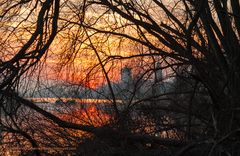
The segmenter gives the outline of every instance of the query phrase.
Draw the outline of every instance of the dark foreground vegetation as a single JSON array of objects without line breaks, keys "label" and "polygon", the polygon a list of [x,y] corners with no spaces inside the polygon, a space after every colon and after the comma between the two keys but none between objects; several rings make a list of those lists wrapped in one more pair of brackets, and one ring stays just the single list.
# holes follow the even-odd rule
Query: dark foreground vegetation
[{"label": "dark foreground vegetation", "polygon": [[[0,6],[0,155],[94,155],[135,155],[218,156],[233,156],[240,155],[240,28],[240,5],[238,0],[115,0],[1,0]],[[60,100],[53,110],[48,111],[28,98],[40,95],[43,86],[57,98],[61,98],[66,89],[60,90],[64,85],[72,97],[80,99],[84,97],[106,99],[108,104],[99,106],[86,106],[73,100],[70,104],[65,104]],[[58,89],[53,90],[46,81],[55,79],[62,82]],[[121,82],[117,80],[113,83],[114,76],[125,66],[127,74],[122,76]],[[159,75],[159,71],[163,71],[163,75]]]}]

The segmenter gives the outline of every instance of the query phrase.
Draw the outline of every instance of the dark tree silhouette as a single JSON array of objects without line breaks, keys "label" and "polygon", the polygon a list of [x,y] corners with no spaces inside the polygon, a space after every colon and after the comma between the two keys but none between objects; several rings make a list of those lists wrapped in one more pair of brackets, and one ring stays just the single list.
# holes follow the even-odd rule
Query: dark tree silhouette
[{"label": "dark tree silhouette", "polygon": [[[68,0],[64,1],[56,0],[18,0],[14,1],[4,0],[0,5],[0,31],[1,35],[0,42],[1,57],[0,64],[0,109],[1,113],[0,128],[1,135],[8,133],[14,136],[19,146],[32,146],[36,155],[40,155],[39,145],[50,145],[45,134],[45,139],[37,138],[32,131],[36,131],[37,127],[28,128],[25,123],[30,122],[35,125],[31,118],[31,111],[35,112],[50,124],[57,127],[55,131],[51,131],[53,138],[59,138],[60,134],[65,136],[64,144],[71,137],[76,145],[78,140],[71,135],[72,131],[86,132],[93,135],[92,140],[96,139],[98,143],[108,145],[113,148],[108,151],[117,151],[134,148],[147,149],[155,148],[158,152],[166,147],[175,147],[168,150],[178,151],[175,155],[182,155],[196,147],[206,149],[208,155],[218,154],[233,155],[237,153],[236,148],[239,144],[239,130],[240,72],[240,57],[239,53],[240,43],[240,5],[238,0],[184,0],[178,1],[150,0]],[[99,62],[90,71],[87,76],[98,67],[107,81],[109,93],[109,98],[112,104],[110,109],[114,111],[112,120],[109,124],[98,126],[73,122],[69,120],[64,120],[57,115],[41,108],[33,102],[26,99],[20,94],[19,88],[24,79],[28,80],[32,73],[40,68],[46,58],[51,46],[55,40],[63,39],[66,34],[69,45],[63,45],[64,49],[60,55],[60,65],[64,66],[73,62],[81,52],[81,49],[93,52]],[[115,91],[109,75],[111,68],[109,64],[127,60],[131,66],[137,67],[140,72],[131,89],[126,92],[132,93],[125,100],[127,108],[119,109],[117,105],[118,96]],[[151,79],[151,75],[159,69],[171,70],[177,81],[173,91],[166,93],[159,93],[153,89],[153,96],[136,98],[139,87]],[[126,44],[130,45],[134,52],[126,55],[116,55],[110,52],[112,47],[107,44],[113,39],[119,48],[127,49]],[[24,108],[30,109],[28,118],[23,118]],[[158,136],[164,132],[174,135],[166,137]],[[140,65],[134,65],[137,61],[144,62]],[[156,63],[161,61],[161,66],[155,66]],[[42,125],[47,129],[51,129],[46,125]],[[157,79],[152,88],[158,83]],[[39,131],[38,136],[43,135]]]}]

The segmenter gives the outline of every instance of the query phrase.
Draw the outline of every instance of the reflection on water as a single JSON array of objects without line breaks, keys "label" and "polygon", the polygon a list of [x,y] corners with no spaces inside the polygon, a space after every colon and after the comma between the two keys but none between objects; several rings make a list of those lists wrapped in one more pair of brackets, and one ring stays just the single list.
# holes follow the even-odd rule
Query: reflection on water
[{"label": "reflection on water", "polygon": [[[71,98],[29,98],[27,99],[37,104],[38,106],[47,111],[53,113],[56,111],[65,111],[69,109],[73,110],[74,109],[81,109],[91,107],[95,107],[100,110],[103,111],[108,111],[106,112],[112,111],[113,101],[109,99],[89,99]],[[122,100],[116,100],[117,106],[120,110],[124,108],[124,105]]]},{"label": "reflection on water", "polygon": [[[32,148],[29,144],[16,146],[15,144],[10,144],[0,145],[0,156],[2,155],[20,155],[21,152],[33,151],[35,149],[49,153],[62,153],[66,152],[70,153],[72,152],[76,152],[78,144],[77,145],[74,139],[74,142],[70,142],[67,138],[83,138],[92,137],[89,133],[72,129],[63,129],[57,126],[50,121],[45,119],[39,114],[25,108],[20,117],[23,119],[21,124],[24,123],[23,130],[31,129],[34,134],[34,139],[35,139],[46,144],[40,144],[38,148]],[[65,98],[27,98],[43,109],[53,114],[62,120],[70,123],[84,125],[89,125],[97,127],[108,124],[115,118],[113,114],[108,107],[112,107],[112,101],[105,99],[87,99]],[[15,139],[15,136],[10,133],[4,133],[4,142],[9,142]],[[61,143],[63,145],[51,145],[51,143],[56,141]],[[69,103],[69,101],[76,101],[73,103]],[[63,103],[56,103],[60,100]],[[51,140],[46,140],[51,137]],[[1,151],[3,148],[6,151]],[[121,101],[118,101],[119,104]]]}]

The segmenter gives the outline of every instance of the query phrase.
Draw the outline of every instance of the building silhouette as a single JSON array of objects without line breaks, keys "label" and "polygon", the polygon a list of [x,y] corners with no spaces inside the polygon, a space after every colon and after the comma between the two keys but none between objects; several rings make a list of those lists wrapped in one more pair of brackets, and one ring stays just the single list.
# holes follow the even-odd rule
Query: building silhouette
[{"label": "building silhouette", "polygon": [[[116,98],[117,99],[122,100],[126,102],[128,102],[132,100],[137,99],[156,97],[166,93],[172,91],[174,87],[174,83],[170,81],[165,81],[163,75],[161,68],[160,63],[157,62],[155,65],[155,68],[152,74],[152,78],[146,78],[146,80],[143,76],[139,75],[133,78],[132,69],[126,66],[122,69],[120,73],[121,77],[120,81],[116,82],[111,82],[111,85],[113,89],[114,94]],[[111,94],[109,89],[108,84],[98,87],[97,92],[103,95],[103,98],[111,98]]]}]

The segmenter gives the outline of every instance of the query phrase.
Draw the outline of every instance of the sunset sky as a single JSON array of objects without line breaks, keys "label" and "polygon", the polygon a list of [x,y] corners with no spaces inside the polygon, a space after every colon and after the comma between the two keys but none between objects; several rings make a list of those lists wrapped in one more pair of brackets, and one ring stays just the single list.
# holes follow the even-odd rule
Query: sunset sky
[{"label": "sunset sky", "polygon": [[[137,36],[139,32],[136,31],[136,26],[131,24],[127,20],[122,18],[118,15],[110,12],[105,14],[103,14],[106,9],[98,7],[92,7],[88,9],[85,16],[84,25],[91,25],[91,27],[82,28],[82,26],[78,24],[81,19],[77,15],[80,5],[80,1],[74,1],[74,3],[69,3],[62,2],[62,6],[58,23],[59,25],[59,31],[48,51],[46,56],[42,58],[42,62],[45,62],[40,76],[44,79],[64,80],[76,83],[82,83],[90,87],[96,87],[102,84],[105,80],[99,61],[92,46],[96,49],[99,56],[104,65],[109,77],[113,81],[118,81],[120,78],[120,72],[123,67],[127,66],[134,69],[133,74],[135,75],[144,70],[152,68],[154,63],[149,62],[159,61],[161,58],[157,57],[135,58],[120,60],[106,59],[110,56],[121,56],[125,57],[135,55],[139,55],[153,52],[139,44],[124,38],[106,34],[96,33],[95,28],[107,31],[115,30],[120,33],[126,33],[131,36]],[[12,20],[4,23],[4,27],[9,30],[14,30],[13,32],[0,29],[1,36],[0,41],[5,44],[1,58],[7,60],[14,56],[19,49],[23,46],[30,37],[36,26],[35,22],[37,17],[38,9],[31,13],[31,8],[35,5],[32,3],[27,6],[22,7],[19,13],[20,17],[15,20]],[[163,14],[160,15],[153,5],[149,12],[155,19],[157,21],[166,22]],[[155,45],[160,46],[157,38],[152,37],[151,35],[146,33],[146,37]],[[168,50],[167,47],[162,46],[162,49]],[[29,13],[30,15],[27,20],[23,20],[28,16]],[[148,0],[144,5],[148,6]],[[18,28],[15,31],[14,28]]]}]

